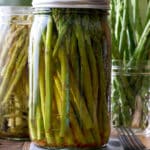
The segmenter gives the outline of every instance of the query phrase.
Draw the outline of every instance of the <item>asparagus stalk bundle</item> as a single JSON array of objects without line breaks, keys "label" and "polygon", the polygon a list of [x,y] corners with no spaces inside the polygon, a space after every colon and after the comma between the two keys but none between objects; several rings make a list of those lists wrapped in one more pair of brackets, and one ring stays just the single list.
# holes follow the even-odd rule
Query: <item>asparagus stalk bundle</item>
[{"label": "asparagus stalk bundle", "polygon": [[29,124],[31,139],[37,144],[41,146],[60,147],[87,147],[89,146],[94,147],[102,145],[106,143],[108,139],[110,131],[109,118],[107,104],[109,95],[110,73],[110,35],[106,17],[107,16],[106,12],[102,12],[97,10],[92,10],[94,15],[89,13],[89,10],[67,9],[53,9],[47,14],[37,14],[35,15],[30,37],[29,56]]},{"label": "asparagus stalk bundle", "polygon": [[0,137],[19,138],[24,138],[28,137],[28,101],[28,94],[29,96],[28,89],[28,70],[27,66],[28,56],[28,49],[29,37],[30,25],[25,23],[26,24],[20,24],[16,22],[20,20],[20,23],[27,21],[31,24],[31,16],[17,16],[13,15],[15,16],[4,16],[6,17],[4,23],[1,22],[0,27],[1,32],[2,30],[2,34],[0,36]]},{"label": "asparagus stalk bundle", "polygon": [[150,14],[150,0],[135,0],[131,1],[127,0],[111,0],[111,13],[110,18],[111,22],[112,42],[112,54],[114,65],[113,63],[113,68],[112,73],[113,71],[112,92],[112,119],[113,125],[118,126],[124,125],[125,126],[129,126],[135,128],[145,128],[148,123],[148,107],[150,83]]}]

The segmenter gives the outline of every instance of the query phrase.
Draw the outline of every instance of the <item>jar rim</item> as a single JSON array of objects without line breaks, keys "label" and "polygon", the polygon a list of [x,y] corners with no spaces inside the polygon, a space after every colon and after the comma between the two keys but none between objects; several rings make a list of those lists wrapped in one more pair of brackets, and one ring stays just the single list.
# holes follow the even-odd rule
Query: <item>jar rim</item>
[{"label": "jar rim", "polygon": [[84,8],[99,9],[108,10],[109,8],[109,0],[33,0],[32,4],[34,8],[35,7],[43,7],[58,8]]},{"label": "jar rim", "polygon": [[136,64],[134,63],[130,65],[127,63],[125,63],[127,64],[123,63],[123,60],[117,59],[112,59],[112,66],[117,66],[130,67],[135,67],[144,65],[145,67],[145,65],[150,67],[150,60],[141,60],[140,63]]},{"label": "jar rim", "polygon": [[7,15],[28,15],[32,14],[33,10],[33,7],[29,6],[0,6],[0,16]]},{"label": "jar rim", "polygon": [[134,75],[138,76],[136,75],[150,76],[150,60],[140,60],[142,61],[138,64],[132,64],[128,66],[128,62],[127,64],[122,63],[122,60],[116,59],[114,60],[112,60],[112,75],[121,75],[119,74],[128,75]]}]

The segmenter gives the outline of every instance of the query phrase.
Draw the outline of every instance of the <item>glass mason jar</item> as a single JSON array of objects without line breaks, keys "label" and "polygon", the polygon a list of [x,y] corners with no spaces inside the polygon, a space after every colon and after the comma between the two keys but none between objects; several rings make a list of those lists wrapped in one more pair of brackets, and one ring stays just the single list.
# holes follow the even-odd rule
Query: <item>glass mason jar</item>
[{"label": "glass mason jar", "polygon": [[24,139],[29,136],[28,127],[28,89],[28,68],[27,64],[28,60],[28,54],[29,34],[32,20],[31,9],[30,7],[24,7],[18,6],[14,7],[8,6],[0,6],[0,32],[1,30],[0,39],[0,138],[20,139]]},{"label": "glass mason jar", "polygon": [[[145,61],[141,61],[138,65],[132,64],[134,65],[123,65],[121,60],[113,60],[112,65],[112,97],[111,106],[112,112],[112,125],[115,126],[122,126],[131,127],[135,133],[139,134],[143,134],[148,133],[148,126],[150,126],[150,60]],[[150,127],[149,130],[150,132]]]},{"label": "glass mason jar", "polygon": [[[72,5],[72,1],[64,3],[49,0],[49,2],[47,3],[36,1],[32,3],[35,5],[34,19],[31,31],[29,51],[29,121],[30,135],[35,144],[39,146],[59,149],[64,148],[74,148],[76,149],[85,147],[89,149],[99,147],[107,143],[110,132],[110,120],[108,108],[108,104],[110,97],[110,75],[111,69],[110,34],[107,19],[107,12],[106,8],[102,9],[90,9],[90,4],[88,8],[81,4],[82,5]],[[82,8],[77,8],[79,6]]]}]

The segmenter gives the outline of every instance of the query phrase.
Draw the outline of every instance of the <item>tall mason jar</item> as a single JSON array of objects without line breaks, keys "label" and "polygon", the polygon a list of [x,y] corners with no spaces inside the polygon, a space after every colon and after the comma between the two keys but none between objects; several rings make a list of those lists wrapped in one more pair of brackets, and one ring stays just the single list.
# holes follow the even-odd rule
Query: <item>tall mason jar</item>
[{"label": "tall mason jar", "polygon": [[147,58],[149,59],[145,60],[140,60],[140,63],[136,64],[130,64],[129,66],[129,63],[125,64],[120,60],[113,60],[112,63],[112,99],[111,103],[112,109],[111,107],[112,113],[112,125],[117,127],[119,126],[123,126],[127,127],[132,128],[135,133],[137,134],[150,135],[150,60],[148,56]]},{"label": "tall mason jar", "polygon": [[28,60],[28,53],[29,35],[32,19],[31,11],[32,13],[31,7],[11,6],[0,6],[0,32],[1,30],[0,39],[0,138],[5,138],[16,139],[16,140],[28,138],[29,134],[28,129],[28,94],[29,96],[28,89],[28,68],[27,64]]},{"label": "tall mason jar", "polygon": [[81,149],[85,147],[89,149],[99,147],[107,143],[110,132],[110,120],[108,108],[108,104],[110,97],[110,81],[111,63],[110,59],[111,55],[110,48],[110,34],[107,19],[108,1],[100,1],[78,0],[72,1],[64,0],[58,1],[50,0],[44,1],[36,0],[32,3],[35,8],[34,15],[34,19],[31,31],[29,53],[29,126],[31,139],[39,146],[54,148],[58,149],[65,148],[71,149],[69,148]]}]

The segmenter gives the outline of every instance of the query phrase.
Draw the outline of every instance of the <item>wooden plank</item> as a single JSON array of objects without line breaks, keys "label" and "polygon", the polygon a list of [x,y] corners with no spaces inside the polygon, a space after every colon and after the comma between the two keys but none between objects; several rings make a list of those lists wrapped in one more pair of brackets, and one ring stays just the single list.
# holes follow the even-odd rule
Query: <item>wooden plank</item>
[{"label": "wooden plank", "polygon": [[30,144],[30,142],[24,142],[16,141],[4,140],[0,140],[0,150],[29,150]]},{"label": "wooden plank", "polygon": [[31,143],[29,142],[25,142],[23,145],[22,150],[29,150],[30,148]]}]

